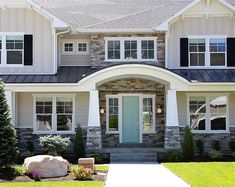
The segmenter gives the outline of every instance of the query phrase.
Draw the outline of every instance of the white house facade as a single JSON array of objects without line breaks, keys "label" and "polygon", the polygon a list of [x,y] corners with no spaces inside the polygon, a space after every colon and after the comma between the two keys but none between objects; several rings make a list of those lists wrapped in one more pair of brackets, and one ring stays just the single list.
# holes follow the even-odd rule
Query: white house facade
[{"label": "white house facade", "polygon": [[38,136],[49,134],[60,134],[74,138],[76,128],[79,124],[84,132],[87,150],[103,150],[107,148],[130,147],[143,147],[168,149],[180,149],[184,127],[191,126],[194,139],[202,139],[206,145],[206,151],[210,150],[211,141],[219,139],[223,150],[229,152],[228,142],[235,139],[235,118],[233,114],[235,110],[235,0],[172,0],[134,1],[130,0],[122,1],[85,1],[79,0],[73,1],[13,0],[0,2],[0,55],[0,77],[5,83],[6,94],[12,117],[13,123],[19,134],[20,148],[24,151],[26,142],[33,140],[36,146]]}]

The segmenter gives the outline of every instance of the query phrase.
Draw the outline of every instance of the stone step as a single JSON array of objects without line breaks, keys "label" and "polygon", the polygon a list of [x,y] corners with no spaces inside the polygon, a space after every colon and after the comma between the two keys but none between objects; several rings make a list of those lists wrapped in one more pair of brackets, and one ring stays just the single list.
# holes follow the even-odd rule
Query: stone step
[{"label": "stone step", "polygon": [[156,162],[157,160],[157,155],[156,151],[150,150],[149,150],[127,149],[123,150],[123,149],[118,151],[112,152],[110,154],[110,158],[111,162]]}]

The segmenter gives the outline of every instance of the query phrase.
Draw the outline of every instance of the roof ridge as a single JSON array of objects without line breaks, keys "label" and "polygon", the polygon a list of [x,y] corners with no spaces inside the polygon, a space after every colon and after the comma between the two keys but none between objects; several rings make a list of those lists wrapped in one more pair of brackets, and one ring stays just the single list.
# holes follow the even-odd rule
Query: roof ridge
[{"label": "roof ridge", "polygon": [[163,5],[160,5],[149,8],[147,8],[143,10],[130,14],[126,16],[124,16],[117,18],[112,19],[105,21],[100,22],[92,25],[87,26],[81,29],[87,29],[101,24],[108,23],[114,21],[119,20],[130,17],[130,16],[134,16],[139,14],[153,10],[157,8],[160,8],[166,6],[170,4],[177,3],[175,2],[169,2]]}]

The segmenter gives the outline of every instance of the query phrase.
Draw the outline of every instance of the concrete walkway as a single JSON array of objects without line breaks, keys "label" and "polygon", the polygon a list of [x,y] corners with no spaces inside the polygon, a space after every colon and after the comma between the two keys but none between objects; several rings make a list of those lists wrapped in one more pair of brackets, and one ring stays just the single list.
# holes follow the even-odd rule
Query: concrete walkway
[{"label": "concrete walkway", "polygon": [[161,165],[156,163],[134,164],[118,164],[114,163],[116,164],[110,164],[107,178],[105,187],[191,187],[181,179],[175,175],[167,169]]}]

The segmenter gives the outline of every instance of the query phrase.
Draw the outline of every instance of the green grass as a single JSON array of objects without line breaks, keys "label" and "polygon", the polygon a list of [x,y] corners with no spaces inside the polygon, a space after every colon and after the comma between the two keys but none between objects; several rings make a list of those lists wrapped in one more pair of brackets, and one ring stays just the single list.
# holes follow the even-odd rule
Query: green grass
[{"label": "green grass", "polygon": [[107,165],[96,165],[95,168],[96,171],[99,171],[108,172],[109,166]]},{"label": "green grass", "polygon": [[104,185],[104,183],[103,182],[91,181],[87,182],[87,181],[82,182],[80,181],[69,182],[65,181],[67,182],[29,182],[13,183],[15,182],[7,183],[0,183],[0,187],[103,187]]},{"label": "green grass", "polygon": [[195,163],[164,163],[163,165],[169,169],[173,172],[178,176],[194,187],[235,187],[235,162],[197,162],[199,163],[193,162]]}]

